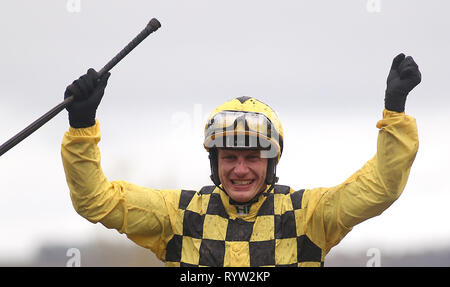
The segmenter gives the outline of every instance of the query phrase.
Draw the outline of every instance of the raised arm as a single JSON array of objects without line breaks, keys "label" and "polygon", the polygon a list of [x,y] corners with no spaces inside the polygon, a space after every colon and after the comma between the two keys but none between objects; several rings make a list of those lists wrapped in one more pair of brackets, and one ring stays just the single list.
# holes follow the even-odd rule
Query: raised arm
[{"label": "raised arm", "polygon": [[327,252],[334,246],[357,224],[369,218],[379,215],[393,203],[401,194],[407,182],[411,167],[418,149],[418,137],[415,119],[404,114],[404,108],[407,94],[421,81],[421,75],[417,65],[411,57],[400,54],[394,60],[388,77],[385,98],[385,107],[382,120],[378,121],[377,126],[379,130],[376,155],[342,184],[329,188],[318,188],[306,191],[303,197],[302,206],[305,206],[306,215],[305,219],[307,228],[306,233],[315,243]]},{"label": "raised arm", "polygon": [[70,190],[70,194],[74,208],[81,216],[94,223],[100,222],[108,228],[117,229],[120,233],[124,233],[136,243],[154,251],[157,256],[161,258],[165,249],[165,245],[172,232],[171,223],[175,218],[175,214],[178,203],[180,191],[174,190],[157,190],[141,187],[122,181],[108,181],[102,170],[100,160],[100,151],[97,144],[100,140],[100,132],[99,123],[95,121],[96,110],[103,95],[106,84],[107,78],[98,79],[95,71],[91,69],[87,73],[74,82],[67,88],[65,96],[74,95],[75,99],[72,105],[68,107],[70,127],[69,131],[65,133],[62,143],[61,154],[67,182]]}]

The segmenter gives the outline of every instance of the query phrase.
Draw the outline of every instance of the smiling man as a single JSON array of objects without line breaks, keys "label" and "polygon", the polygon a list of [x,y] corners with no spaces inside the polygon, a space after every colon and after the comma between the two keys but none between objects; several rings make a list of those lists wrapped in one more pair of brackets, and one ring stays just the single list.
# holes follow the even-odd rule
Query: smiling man
[{"label": "smiling man", "polygon": [[96,111],[104,92],[109,74],[99,80],[96,72],[91,69],[84,75],[67,87],[65,97],[73,95],[76,99],[68,109],[70,129],[64,136],[62,146],[62,159],[73,205],[79,214],[94,223],[99,222],[109,228],[116,229],[138,244],[153,251],[168,266],[323,266],[326,254],[357,224],[369,218],[379,215],[399,197],[405,187],[418,147],[417,127],[414,119],[404,113],[405,102],[408,94],[422,79],[417,65],[411,57],[401,54],[394,58],[387,82],[383,118],[376,123],[379,130],[376,154],[361,168],[341,184],[328,188],[294,189],[289,186],[277,184],[276,168],[283,152],[283,129],[275,112],[267,105],[253,98],[241,97],[228,101],[214,110],[206,123],[204,145],[209,154],[212,185],[203,187],[199,191],[185,190],[160,190],[142,187],[123,181],[108,181],[102,171],[100,163],[100,152],[97,145],[100,139],[99,123],[95,119]]},{"label": "smiling man", "polygon": [[240,203],[247,202],[256,197],[265,187],[265,181],[267,169],[267,158],[261,158],[259,150],[251,150],[247,151],[243,150],[235,150],[219,149],[218,157],[219,161],[218,165],[219,169],[219,177],[224,189],[233,200]]}]

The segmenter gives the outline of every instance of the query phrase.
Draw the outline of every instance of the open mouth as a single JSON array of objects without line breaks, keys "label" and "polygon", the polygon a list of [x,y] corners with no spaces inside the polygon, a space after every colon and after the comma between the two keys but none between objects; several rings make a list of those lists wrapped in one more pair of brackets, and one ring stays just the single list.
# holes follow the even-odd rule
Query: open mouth
[{"label": "open mouth", "polygon": [[253,178],[252,180],[231,180],[232,184],[234,185],[241,186],[245,186],[250,185],[254,182]]}]

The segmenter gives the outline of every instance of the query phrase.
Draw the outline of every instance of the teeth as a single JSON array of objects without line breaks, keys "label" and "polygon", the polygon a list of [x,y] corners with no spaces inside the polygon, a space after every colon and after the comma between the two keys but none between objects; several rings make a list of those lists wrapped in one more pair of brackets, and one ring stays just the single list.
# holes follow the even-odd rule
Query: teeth
[{"label": "teeth", "polygon": [[235,184],[240,185],[247,185],[251,183],[252,181],[253,180],[246,181],[235,180],[231,181]]}]

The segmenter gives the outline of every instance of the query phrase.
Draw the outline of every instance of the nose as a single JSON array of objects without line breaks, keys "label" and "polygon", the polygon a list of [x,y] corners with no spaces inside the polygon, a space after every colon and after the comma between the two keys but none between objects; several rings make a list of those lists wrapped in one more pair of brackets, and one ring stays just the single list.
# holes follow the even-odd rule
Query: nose
[{"label": "nose", "polygon": [[242,177],[248,174],[249,170],[246,162],[244,158],[243,157],[239,157],[237,162],[234,168],[234,172],[237,176]]}]

